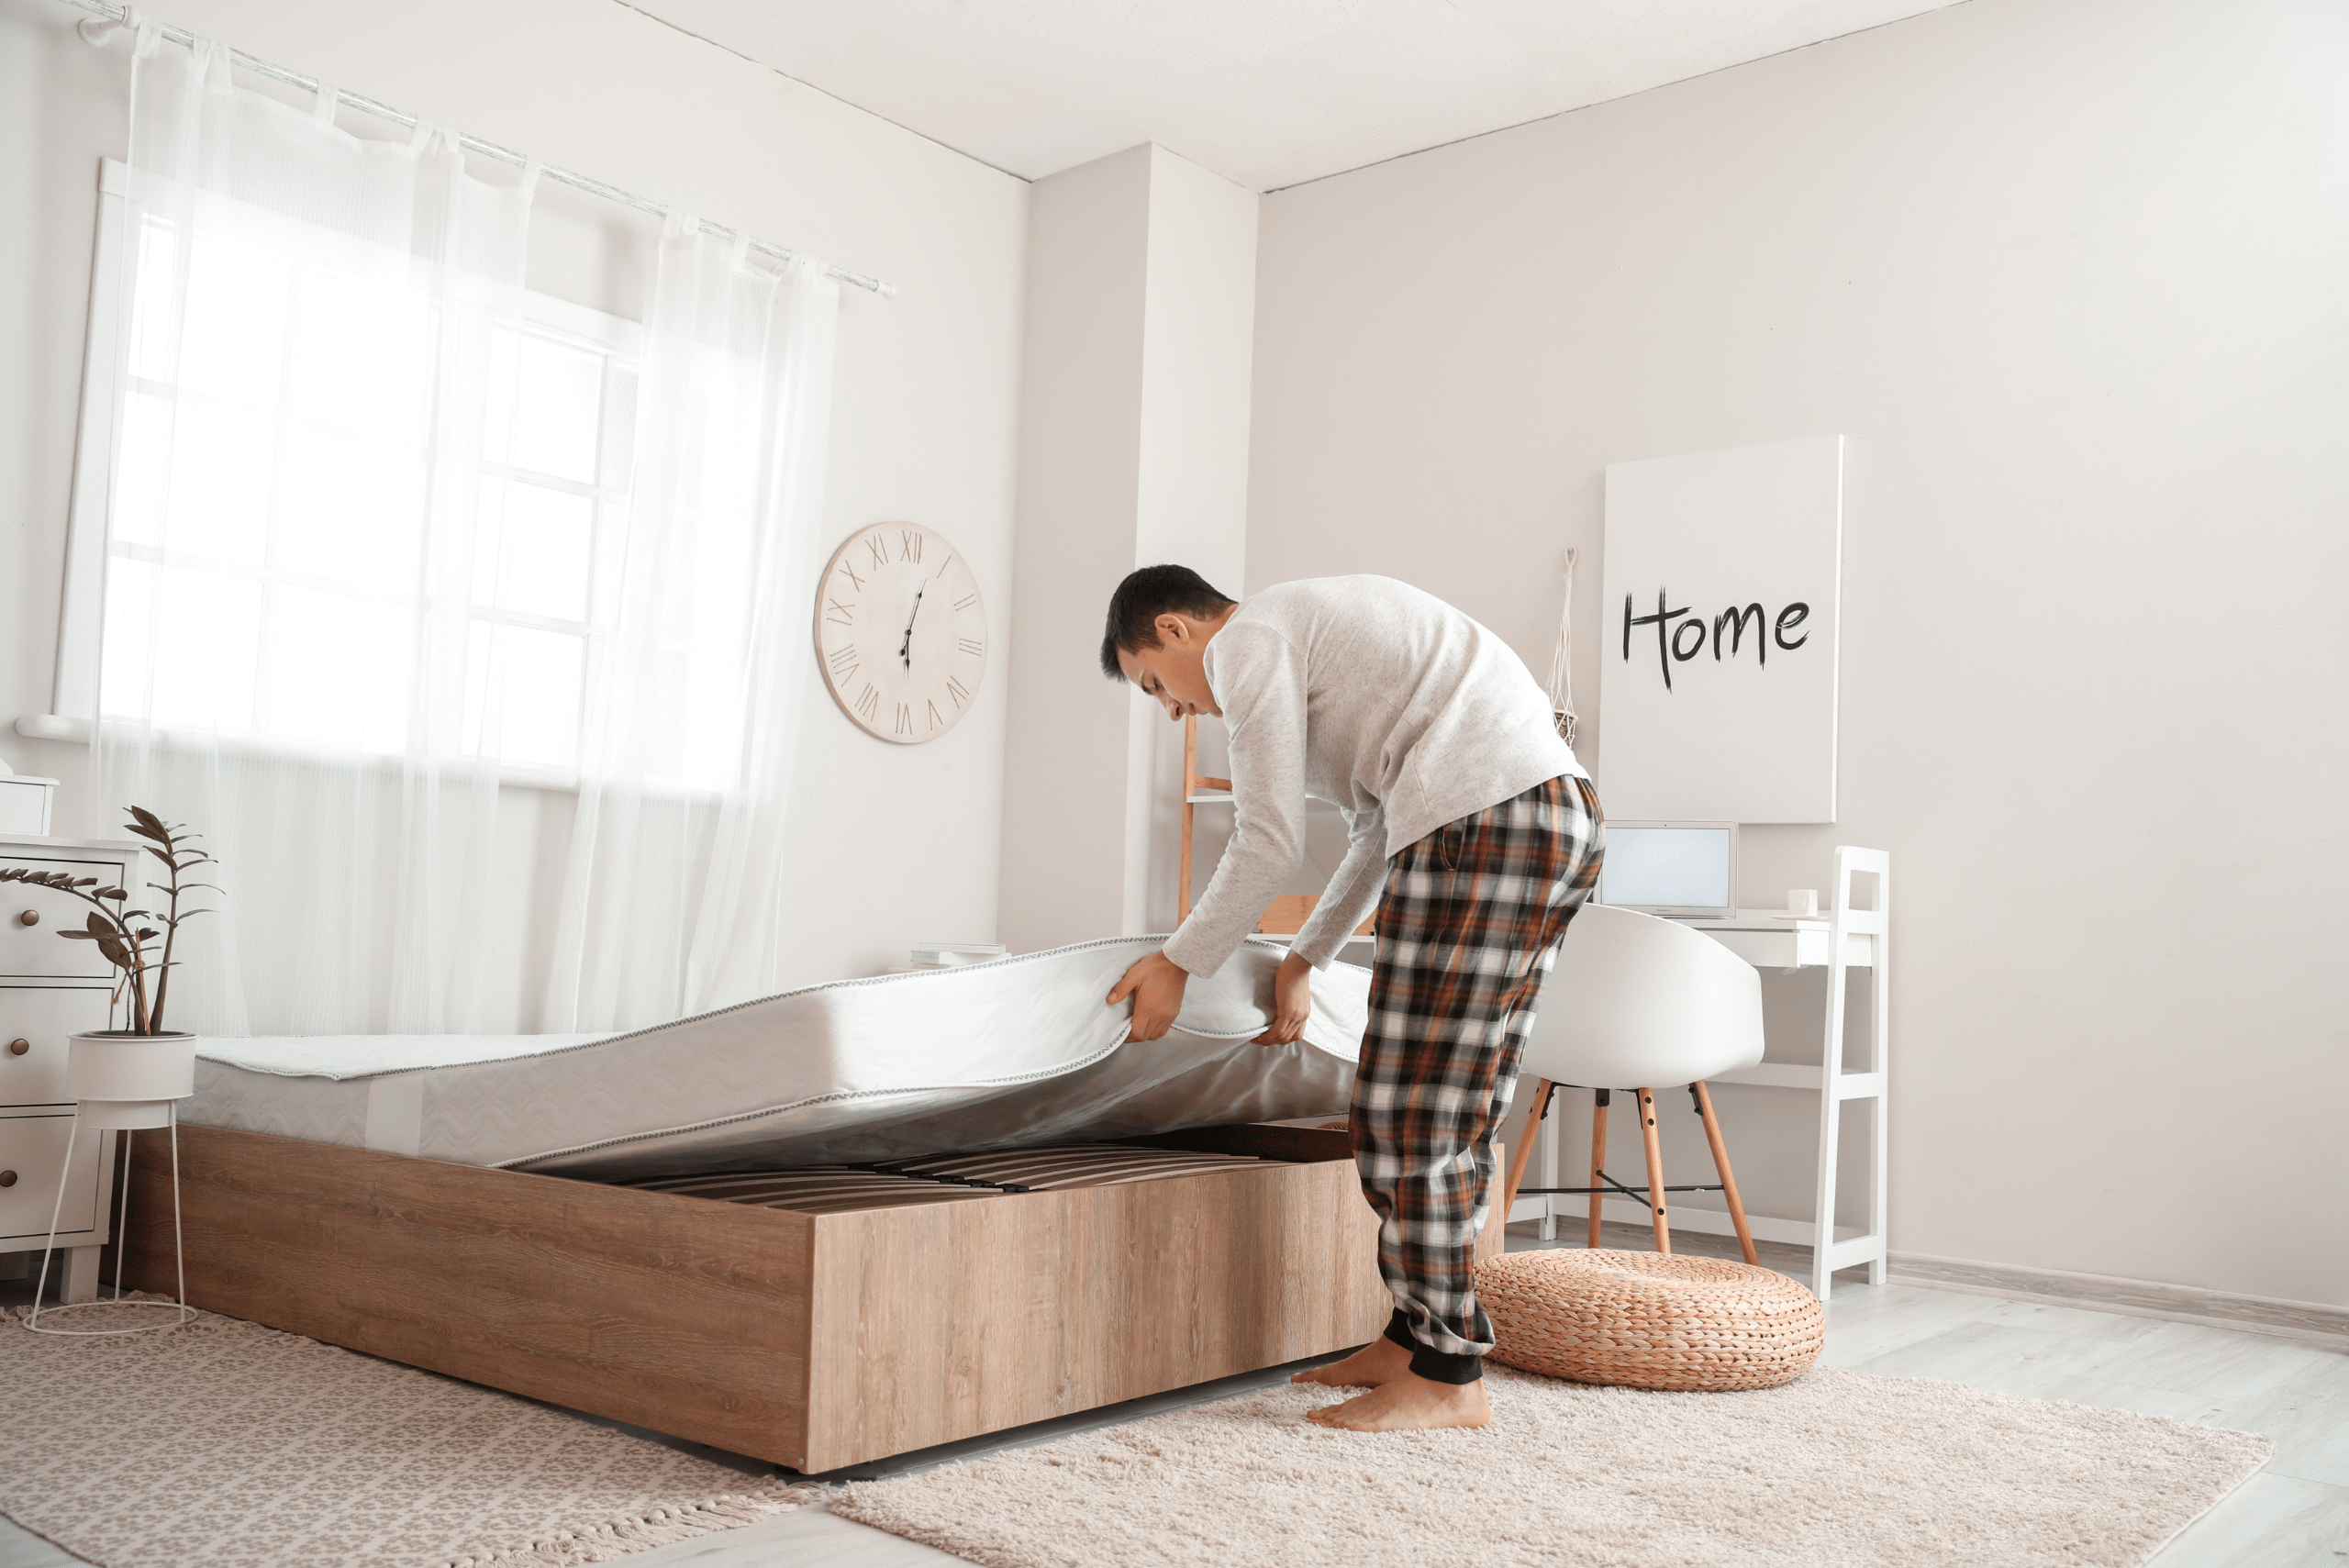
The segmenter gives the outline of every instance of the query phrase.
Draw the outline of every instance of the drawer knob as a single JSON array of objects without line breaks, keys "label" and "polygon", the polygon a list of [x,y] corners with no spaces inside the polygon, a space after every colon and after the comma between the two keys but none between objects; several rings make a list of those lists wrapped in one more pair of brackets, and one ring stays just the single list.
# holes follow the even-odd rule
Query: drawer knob
[{"label": "drawer knob", "polygon": [[14,1186],[17,1179],[17,1173],[12,1170],[0,1170],[0,1188]]},{"label": "drawer knob", "polygon": [[7,1048],[9,1054],[21,1057],[30,1050],[29,1040],[22,1038],[11,1040]]},{"label": "drawer knob", "polygon": [[25,909],[17,918],[18,924],[27,927],[38,926],[40,917],[38,909]]}]

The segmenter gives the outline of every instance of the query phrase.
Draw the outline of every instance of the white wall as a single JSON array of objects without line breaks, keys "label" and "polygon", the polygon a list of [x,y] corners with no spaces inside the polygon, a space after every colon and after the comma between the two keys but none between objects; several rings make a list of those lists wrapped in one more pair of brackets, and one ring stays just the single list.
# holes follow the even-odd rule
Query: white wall
[{"label": "white wall", "polygon": [[[1016,648],[1010,587],[1026,187],[1022,183],[618,5],[427,0],[391,7],[333,0],[173,0],[161,18],[380,100],[900,285],[893,301],[844,290],[826,542],[880,517],[920,519],[952,536],[981,576],[997,650]],[[49,710],[98,160],[123,154],[128,44],[95,51],[74,38],[75,11],[52,0],[0,0],[0,722]],[[988,682],[972,716],[939,741],[901,749],[859,733],[824,694],[811,657],[805,759],[796,777],[790,874],[808,910],[791,932],[784,971],[795,982],[876,971],[917,940],[994,935],[1006,680]],[[634,316],[645,269],[642,226],[630,214],[546,183],[540,187],[533,284]],[[508,806],[502,884],[520,937],[507,1006],[512,1027],[533,1027],[551,878],[565,843],[570,797],[520,792]],[[18,770],[66,778],[59,831],[107,829],[114,812],[81,795],[82,751],[0,731],[0,753]]]},{"label": "white wall", "polygon": [[[1146,381],[1134,565],[1187,564],[1225,595],[1244,596],[1259,195],[1163,149],[1154,149],[1148,270]],[[1130,770],[1127,931],[1171,931],[1179,925],[1179,863],[1183,729],[1139,694],[1130,700],[1134,764]],[[1221,722],[1205,717],[1198,726],[1211,776],[1223,776]],[[1095,618],[1106,612],[1106,591]]]},{"label": "white wall", "polygon": [[[1840,823],[1752,830],[1744,871],[1751,903],[1825,883],[1833,843],[1887,847],[1896,866],[1894,1248],[2349,1305],[2340,1106],[2349,1098],[2337,909],[2349,876],[2340,599],[2349,534],[2349,11],[2322,0],[1976,0],[1864,34],[1266,197],[1264,208],[1248,584],[1344,571],[1389,572],[1460,604],[1545,668],[1563,546],[1585,550],[1577,679],[1603,795],[1606,717],[1596,706],[1603,468],[1607,462],[1839,431],[1848,436]],[[1732,1145],[1769,1201],[1807,1205],[1810,1104],[1753,1089],[1722,1095]],[[1800,1059],[1792,1020],[1817,999],[1773,980],[1774,1054]],[[1675,1180],[1705,1179],[1692,1118],[1675,1114]]]},{"label": "white wall", "polygon": [[1181,733],[1149,699],[1104,679],[1097,660],[1109,594],[1135,566],[1178,560],[1235,595],[1244,561],[1256,195],[1165,150],[1145,144],[1038,181],[1031,193],[1016,594],[1019,601],[1003,817],[1003,939],[1019,951],[1174,926]]},{"label": "white wall", "polygon": [[1031,186],[1016,576],[1020,627],[1007,664],[1010,698],[1002,820],[1001,934],[1016,951],[1030,951],[1122,930],[1126,853],[1128,698],[1099,675],[1094,659],[1107,593],[1133,564],[1134,512],[1140,479],[1151,150],[1145,144],[1040,181]]}]

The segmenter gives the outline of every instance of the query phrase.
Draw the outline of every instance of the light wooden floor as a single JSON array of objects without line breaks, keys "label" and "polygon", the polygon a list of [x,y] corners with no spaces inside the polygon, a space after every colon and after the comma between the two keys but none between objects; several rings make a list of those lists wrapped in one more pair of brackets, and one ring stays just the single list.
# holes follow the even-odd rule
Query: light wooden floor
[{"label": "light wooden floor", "polygon": [[[2268,1433],[2278,1444],[2271,1463],[2156,1556],[2152,1568],[2343,1568],[2349,1563],[2349,1351],[2262,1334],[1916,1287],[1867,1287],[1856,1270],[1840,1276],[1831,1297],[1827,1363],[1891,1375],[1943,1378],[2009,1393],[2130,1409]],[[807,1507],[760,1524],[627,1557],[631,1568],[911,1568],[962,1561]],[[1284,1368],[848,1470],[841,1478],[889,1475],[1218,1398],[1286,1378]],[[67,1568],[80,1561],[0,1519],[0,1568]],[[1764,1244],[1763,1262],[1800,1275],[1808,1249]],[[1732,1240],[1685,1234],[1675,1238],[1677,1250],[1734,1257]],[[1607,1244],[1642,1249],[1651,1244],[1644,1229],[1608,1226]],[[1510,1250],[1541,1246],[1530,1223],[1511,1228]],[[696,1450],[754,1473],[767,1468],[757,1462]],[[1561,1226],[1564,1245],[1579,1245],[1579,1229]]]}]

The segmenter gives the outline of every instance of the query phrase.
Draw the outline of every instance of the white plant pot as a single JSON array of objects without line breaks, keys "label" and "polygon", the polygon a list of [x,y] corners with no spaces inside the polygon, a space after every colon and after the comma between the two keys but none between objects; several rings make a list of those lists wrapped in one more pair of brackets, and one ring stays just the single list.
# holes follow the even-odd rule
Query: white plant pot
[{"label": "white plant pot", "polygon": [[173,1104],[194,1094],[195,1036],[183,1032],[142,1037],[113,1030],[71,1035],[67,1073],[67,1093],[79,1102],[77,1117],[84,1129],[132,1129],[165,1127],[171,1123]]}]

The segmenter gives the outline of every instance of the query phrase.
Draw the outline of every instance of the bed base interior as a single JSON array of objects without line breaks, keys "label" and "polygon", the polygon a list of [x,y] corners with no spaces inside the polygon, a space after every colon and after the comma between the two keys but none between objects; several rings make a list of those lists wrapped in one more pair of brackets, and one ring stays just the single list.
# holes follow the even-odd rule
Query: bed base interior
[{"label": "bed base interior", "polygon": [[996,1193],[1016,1194],[1130,1184],[1259,1168],[1267,1162],[1264,1156],[1168,1150],[1122,1142],[1050,1145],[975,1154],[942,1154],[874,1164],[834,1165],[630,1179],[616,1185],[804,1213],[829,1213],[963,1200]]}]

